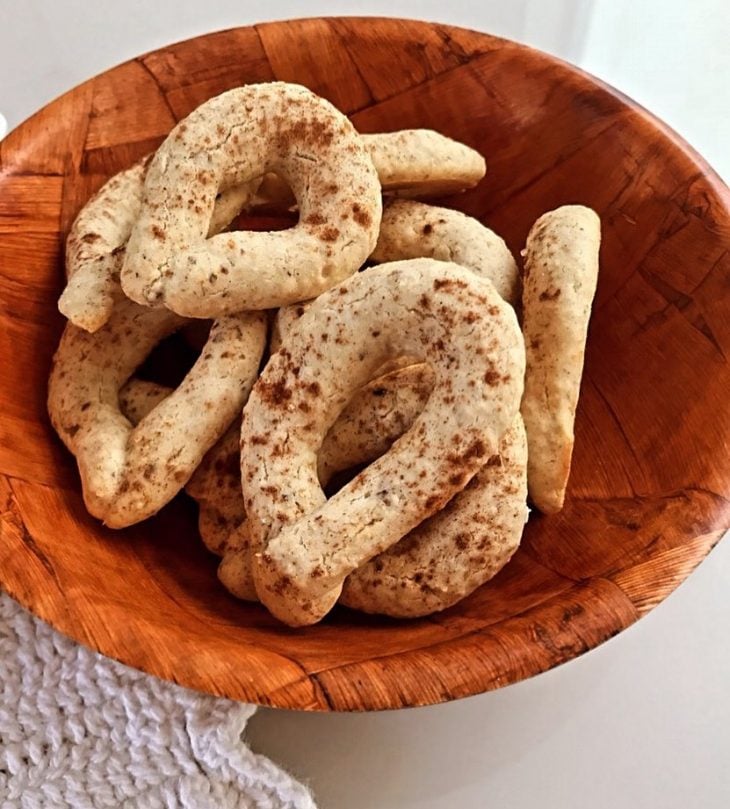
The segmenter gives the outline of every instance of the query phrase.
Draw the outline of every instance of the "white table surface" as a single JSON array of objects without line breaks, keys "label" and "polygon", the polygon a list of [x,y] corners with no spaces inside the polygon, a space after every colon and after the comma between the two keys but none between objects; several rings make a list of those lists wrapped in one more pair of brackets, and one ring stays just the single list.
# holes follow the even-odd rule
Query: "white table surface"
[{"label": "white table surface", "polygon": [[[251,722],[250,742],[312,785],[323,809],[475,809],[485,807],[560,809],[724,809],[730,805],[730,542],[726,539],[667,602],[636,625],[594,651],[558,669],[500,691],[433,708],[360,715],[312,715],[263,709]],[[641,0],[516,0],[512,2],[371,0],[367,3],[270,0],[264,5],[238,0],[181,0],[162,2],[77,0],[4,2],[0,4],[0,108],[12,128],[45,102],[89,76],[138,53],[208,31],[270,19],[323,14],[378,14],[435,19],[508,36],[551,51],[592,71],[642,102],[683,134],[726,178],[730,176],[730,50],[730,11],[725,0]]]}]

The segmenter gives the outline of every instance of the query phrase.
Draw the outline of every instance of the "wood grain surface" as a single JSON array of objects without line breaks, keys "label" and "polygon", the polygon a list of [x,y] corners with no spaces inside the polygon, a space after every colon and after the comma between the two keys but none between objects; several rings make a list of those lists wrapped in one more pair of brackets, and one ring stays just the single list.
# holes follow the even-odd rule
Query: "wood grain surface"
[{"label": "wood grain surface", "polygon": [[[710,551],[730,522],[730,369],[730,194],[701,158],[653,116],[587,75],[543,54],[491,36],[439,25],[383,19],[312,19],[224,31],[149,53],[86,82],[40,111],[0,143],[0,581],[11,595],[64,633],[120,661],[193,688],[268,705],[319,710],[381,709],[441,702],[505,685],[569,660],[617,634],[666,597]],[[64,323],[55,306],[62,282],[62,245],[76,211],[106,179],[155,147],[176,121],[210,96],[242,83],[274,79],[301,82],[339,105],[363,132],[430,126],[467,143],[487,156],[488,174],[482,185],[448,202],[495,228],[517,254],[536,216],[566,202],[595,207],[603,219],[602,268],[589,338],[572,473],[565,511],[550,518],[533,514],[517,557],[495,580],[444,614],[410,622],[375,619],[339,608],[320,626],[295,631],[279,625],[263,608],[236,602],[215,581],[215,561],[196,538],[194,506],[182,497],[149,522],[118,533],[101,527],[83,508],[75,465],[50,428],[45,407],[48,367]]]}]

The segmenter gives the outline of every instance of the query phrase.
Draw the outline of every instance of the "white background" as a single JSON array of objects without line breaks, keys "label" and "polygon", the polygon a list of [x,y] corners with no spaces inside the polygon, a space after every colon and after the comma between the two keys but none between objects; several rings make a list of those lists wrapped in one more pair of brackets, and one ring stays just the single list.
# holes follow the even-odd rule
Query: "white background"
[{"label": "white background", "polygon": [[[726,540],[679,590],[646,619],[592,653],[544,675],[494,693],[432,708],[364,715],[310,715],[262,709],[251,722],[249,741],[312,785],[322,809],[475,809],[485,807],[560,809],[725,809],[730,803],[730,541]],[[171,2],[64,0],[0,0],[0,109],[12,127],[62,91],[117,62],[164,44],[221,28],[286,17],[325,14],[379,14],[439,20],[508,36],[561,55],[609,81],[667,120],[709,159],[722,176],[730,179],[730,13],[725,0],[567,0],[461,1],[281,2],[254,3],[237,0],[178,0]]]}]

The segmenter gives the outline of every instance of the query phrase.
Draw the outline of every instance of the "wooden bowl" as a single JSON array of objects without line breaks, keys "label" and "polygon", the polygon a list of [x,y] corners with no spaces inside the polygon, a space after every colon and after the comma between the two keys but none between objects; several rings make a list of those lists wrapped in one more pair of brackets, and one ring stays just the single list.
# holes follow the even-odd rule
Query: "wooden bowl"
[{"label": "wooden bowl", "polygon": [[[231,30],[191,40],[139,57],[86,82],[49,105],[9,135],[0,148],[0,469],[1,521],[0,580],[11,595],[61,631],[115,659],[195,689],[269,705],[307,709],[352,710],[422,705],[467,696],[526,678],[581,654],[623,630],[667,596],[714,546],[730,521],[730,423],[727,397],[730,390],[730,194],[710,168],[675,134],[638,106],[584,73],[543,54],[487,35],[440,25],[381,19],[312,19]],[[75,464],[49,427],[45,404],[48,367],[64,323],[55,306],[61,286],[63,238],[80,207],[105,179],[156,147],[177,119],[211,96],[242,83],[276,79],[300,82],[336,103],[363,132],[429,126],[468,143],[486,155],[490,169],[482,185],[450,202],[495,228],[517,254],[535,217],[563,203],[579,202],[596,208],[603,220],[602,268],[589,339],[568,502],[562,514],[548,518],[533,514],[520,552],[498,577],[455,608],[427,619],[396,622],[338,609],[319,626],[297,631],[284,628],[258,606],[236,602],[216,583],[215,562],[196,537],[193,506],[182,497],[153,520],[120,533],[105,529],[83,510]]]}]

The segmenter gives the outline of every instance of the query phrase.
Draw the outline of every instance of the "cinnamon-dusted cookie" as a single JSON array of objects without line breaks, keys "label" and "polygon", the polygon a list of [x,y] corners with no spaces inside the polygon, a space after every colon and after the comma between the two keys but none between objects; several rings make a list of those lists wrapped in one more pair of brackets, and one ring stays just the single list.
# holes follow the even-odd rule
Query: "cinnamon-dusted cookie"
[{"label": "cinnamon-dusted cookie", "polygon": [[[277,82],[236,88],[209,100],[176,125],[152,159],[146,176],[142,209],[131,235],[121,273],[122,288],[130,298],[144,305],[163,305],[184,316],[213,317],[237,311],[267,309],[313,297],[357,270],[375,246],[381,213],[380,185],[371,159],[350,121],[331,104],[300,85]],[[290,184],[300,208],[299,222],[288,230],[276,232],[234,232],[205,239],[216,196],[221,189],[252,181],[273,170]]]},{"label": "cinnamon-dusted cookie", "polygon": [[361,136],[371,155],[384,190],[400,196],[415,197],[444,195],[474,187],[486,174],[486,164],[482,155],[469,147],[432,130],[424,129],[409,129]]},{"label": "cinnamon-dusted cookie", "polygon": [[237,415],[256,376],[265,341],[266,325],[264,313],[246,313],[216,320],[203,353],[177,389],[154,408],[135,428],[120,411],[119,390],[157,343],[180,327],[185,321],[169,311],[143,308],[127,300],[119,300],[108,323],[93,335],[70,324],[65,328],[54,362],[49,383],[48,408],[54,428],[77,459],[87,510],[113,528],[125,527],[153,515],[183,487],[202,458]]},{"label": "cinnamon-dusted cookie", "polygon": [[[242,433],[242,473],[244,498],[255,549],[254,574],[258,595],[274,614],[293,626],[315,622],[330,610],[350,572],[391,545],[446,504],[498,450],[500,440],[517,413],[523,385],[524,349],[515,314],[491,283],[456,265],[423,259],[381,265],[361,273],[317,299],[293,329],[286,346],[274,355],[260,378],[245,409]],[[392,355],[405,354],[427,360],[435,373],[434,391],[410,430],[387,452],[327,501],[317,479],[317,450],[340,410],[358,388]]]}]

